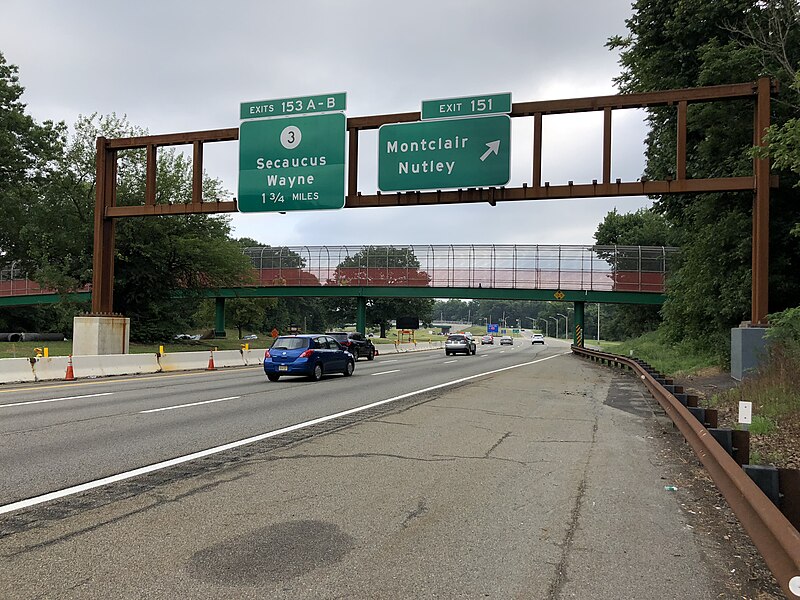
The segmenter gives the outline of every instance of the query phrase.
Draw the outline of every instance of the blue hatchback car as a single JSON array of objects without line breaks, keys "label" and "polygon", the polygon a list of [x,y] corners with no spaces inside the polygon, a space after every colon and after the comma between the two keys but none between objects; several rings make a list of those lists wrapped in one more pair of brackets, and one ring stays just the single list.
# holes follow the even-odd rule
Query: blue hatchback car
[{"label": "blue hatchback car", "polygon": [[271,381],[278,381],[282,375],[302,375],[307,376],[316,381],[322,378],[323,374],[341,373],[345,376],[352,376],[355,366],[355,359],[338,341],[331,337],[323,334],[305,334],[299,335],[278,337],[265,353],[264,368],[267,378]]}]

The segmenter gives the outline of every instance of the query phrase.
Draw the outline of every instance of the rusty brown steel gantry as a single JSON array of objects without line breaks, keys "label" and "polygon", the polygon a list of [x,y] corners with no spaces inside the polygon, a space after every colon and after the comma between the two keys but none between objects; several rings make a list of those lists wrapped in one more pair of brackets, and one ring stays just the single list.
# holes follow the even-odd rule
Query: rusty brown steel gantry
[{"label": "rusty brown steel gantry", "polygon": [[[629,196],[708,192],[753,191],[752,295],[751,324],[765,325],[768,308],[769,191],[772,183],[768,158],[755,158],[752,176],[695,179],[687,177],[687,121],[689,104],[749,98],[755,102],[753,136],[754,146],[764,146],[763,136],[770,123],[771,95],[777,92],[777,83],[763,77],[756,82],[619,95],[514,103],[510,117],[533,117],[533,152],[531,184],[518,187],[474,188],[446,191],[361,194],[357,188],[359,132],[378,128],[383,124],[419,121],[421,113],[413,112],[348,118],[348,182],[345,208],[392,206],[413,206],[486,202],[492,205],[504,201]],[[114,219],[145,216],[237,212],[237,201],[203,202],[202,180],[204,143],[239,140],[239,128],[224,129],[115,139],[97,138],[95,226],[93,263],[92,312],[97,315],[113,313],[114,239]],[[611,179],[611,139],[613,110],[642,109],[674,105],[677,110],[677,141],[674,179],[625,182]],[[554,186],[542,181],[542,120],[547,115],[603,111],[602,180]],[[158,147],[193,145],[192,203],[156,204],[156,164]],[[132,206],[118,206],[116,202],[117,155],[121,150],[146,149],[146,183],[143,204]]]}]

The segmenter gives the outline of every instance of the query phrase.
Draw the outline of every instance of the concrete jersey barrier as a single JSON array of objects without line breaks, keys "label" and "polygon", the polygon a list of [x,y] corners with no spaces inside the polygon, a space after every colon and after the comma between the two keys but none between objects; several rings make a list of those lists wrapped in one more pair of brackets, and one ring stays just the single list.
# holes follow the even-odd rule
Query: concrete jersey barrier
[{"label": "concrete jersey barrier", "polygon": [[11,358],[0,360],[0,383],[32,382],[36,380],[36,376],[33,368],[32,359],[28,358]]},{"label": "concrete jersey barrier", "polygon": [[64,379],[68,363],[68,357],[64,356],[58,356],[56,357],[37,357],[33,366],[33,370],[37,381]]},{"label": "concrete jersey barrier", "polygon": [[159,357],[158,360],[162,371],[167,372],[171,371],[192,370],[198,370],[207,368],[210,356],[210,351],[202,351],[200,352],[185,352],[167,353]]},{"label": "concrete jersey barrier", "polygon": [[73,357],[73,368],[76,378],[156,373],[161,369],[158,360],[157,354],[153,353],[143,354],[99,355],[98,356],[84,355]]}]

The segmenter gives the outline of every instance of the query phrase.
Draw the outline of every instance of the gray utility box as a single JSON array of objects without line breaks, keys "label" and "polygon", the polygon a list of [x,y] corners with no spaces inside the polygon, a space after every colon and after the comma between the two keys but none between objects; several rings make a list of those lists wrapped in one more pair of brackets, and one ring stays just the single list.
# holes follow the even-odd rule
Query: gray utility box
[{"label": "gray utility box", "polygon": [[741,381],[751,371],[755,370],[766,355],[766,327],[739,327],[731,329],[731,376],[735,379]]}]

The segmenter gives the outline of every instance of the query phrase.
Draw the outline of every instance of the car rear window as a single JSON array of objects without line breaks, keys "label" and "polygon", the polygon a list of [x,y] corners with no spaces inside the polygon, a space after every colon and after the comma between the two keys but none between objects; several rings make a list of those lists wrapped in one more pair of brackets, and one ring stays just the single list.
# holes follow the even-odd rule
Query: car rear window
[{"label": "car rear window", "polygon": [[328,335],[333,338],[340,342],[347,341],[348,337],[347,333],[328,333],[325,335]]},{"label": "car rear window", "polygon": [[277,337],[271,348],[278,350],[280,349],[287,350],[293,350],[308,347],[308,338],[284,337]]},{"label": "car rear window", "polygon": [[466,339],[465,336],[461,335],[452,335],[448,337],[447,341],[462,341]]}]

